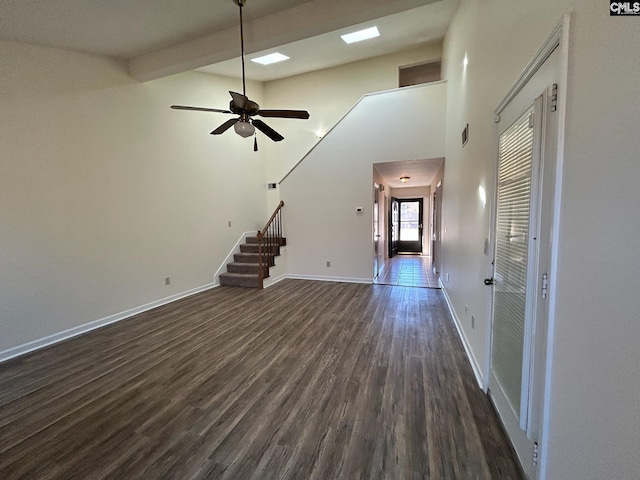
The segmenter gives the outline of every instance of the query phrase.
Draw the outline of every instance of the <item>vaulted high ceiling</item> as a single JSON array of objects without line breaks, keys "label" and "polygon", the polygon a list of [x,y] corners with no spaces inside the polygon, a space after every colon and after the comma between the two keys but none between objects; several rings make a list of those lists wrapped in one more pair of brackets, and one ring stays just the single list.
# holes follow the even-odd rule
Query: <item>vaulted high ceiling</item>
[{"label": "vaulted high ceiling", "polygon": [[[0,39],[10,40],[114,57],[127,61],[132,76],[144,81],[203,67],[209,72],[235,76],[239,75],[239,30],[238,6],[231,0],[118,0],[98,1],[76,0],[1,0]],[[279,78],[394,52],[418,45],[441,40],[459,0],[247,0],[243,11],[245,23],[245,50],[249,57],[261,52],[269,53],[279,47],[287,50],[291,60],[274,66],[266,67],[247,62],[247,78],[263,81]],[[339,38],[340,33],[376,24],[382,33],[380,38],[347,47]]]}]

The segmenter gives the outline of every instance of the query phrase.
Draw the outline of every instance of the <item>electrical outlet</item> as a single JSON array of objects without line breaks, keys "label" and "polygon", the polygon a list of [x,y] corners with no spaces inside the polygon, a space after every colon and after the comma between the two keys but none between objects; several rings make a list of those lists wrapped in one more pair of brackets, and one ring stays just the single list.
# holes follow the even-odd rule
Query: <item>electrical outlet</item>
[{"label": "electrical outlet", "polygon": [[465,304],[464,308],[465,312],[465,315],[468,314],[468,307],[469,309],[468,305]]},{"label": "electrical outlet", "polygon": [[449,282],[450,278],[449,273],[447,273],[446,276],[446,281]]},{"label": "electrical outlet", "polygon": [[331,267],[331,262],[329,261],[326,262],[326,267]]},{"label": "electrical outlet", "polygon": [[231,225],[231,221],[228,221],[228,227],[229,227],[233,226]]},{"label": "electrical outlet", "polygon": [[170,277],[165,277],[165,285],[170,285]]}]

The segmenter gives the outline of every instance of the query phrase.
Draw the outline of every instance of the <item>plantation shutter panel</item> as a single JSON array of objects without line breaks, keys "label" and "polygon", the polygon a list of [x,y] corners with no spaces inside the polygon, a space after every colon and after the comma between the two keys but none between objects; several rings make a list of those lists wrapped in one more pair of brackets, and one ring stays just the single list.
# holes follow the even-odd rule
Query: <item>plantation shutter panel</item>
[{"label": "plantation shutter panel", "polygon": [[524,331],[526,307],[527,265],[528,256],[534,132],[532,119],[533,106],[500,136],[499,144],[495,254],[492,370],[513,410],[516,418],[520,418],[523,365]]}]

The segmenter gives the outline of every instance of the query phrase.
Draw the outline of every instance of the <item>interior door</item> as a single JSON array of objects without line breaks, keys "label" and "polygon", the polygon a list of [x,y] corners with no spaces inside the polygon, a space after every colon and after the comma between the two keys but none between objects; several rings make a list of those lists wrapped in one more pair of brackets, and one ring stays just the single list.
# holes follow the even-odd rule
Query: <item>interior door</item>
[{"label": "interior door", "polygon": [[389,212],[389,231],[388,235],[389,241],[389,258],[391,258],[398,253],[398,245],[400,225],[399,222],[399,203],[397,198],[391,197],[390,207]]},{"label": "interior door", "polygon": [[552,87],[556,72],[557,53],[551,55],[524,87],[502,111],[498,131],[498,160],[495,209],[493,278],[487,283],[492,284],[492,321],[491,362],[489,392],[526,474],[532,480],[537,478],[535,455],[540,432],[544,380],[546,324],[547,314],[545,286],[548,271],[551,232],[550,221],[553,199],[556,124],[550,105],[553,100]]},{"label": "interior door", "polygon": [[399,226],[398,251],[409,253],[422,253],[423,225],[423,198],[413,198],[411,199],[398,199],[399,209],[399,218],[398,220]]}]

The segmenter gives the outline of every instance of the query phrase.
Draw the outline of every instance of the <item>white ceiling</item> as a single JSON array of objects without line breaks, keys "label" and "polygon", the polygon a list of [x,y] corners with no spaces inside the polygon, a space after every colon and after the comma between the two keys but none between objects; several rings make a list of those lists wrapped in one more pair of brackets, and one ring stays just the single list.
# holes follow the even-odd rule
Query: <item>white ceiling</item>
[{"label": "white ceiling", "polygon": [[[440,1],[368,21],[272,48],[246,55],[246,63],[245,67],[248,78],[259,81],[268,81],[384,55],[408,49],[417,46],[442,40],[457,6],[457,2],[449,1]],[[234,77],[240,75],[241,69],[240,56],[235,58],[197,69],[200,71]],[[377,38],[349,45],[342,41],[340,35],[366,28],[377,25],[381,35]],[[291,58],[287,61],[265,66],[249,60],[277,51]]]},{"label": "white ceiling", "polygon": [[[233,0],[0,0],[0,39],[114,57],[128,62],[130,75],[144,81],[193,69],[233,77],[240,77],[239,9]],[[455,0],[247,0],[243,9],[246,59],[278,51],[292,58],[288,61],[267,67],[246,61],[247,78],[258,81],[267,81],[375,57],[442,40],[459,2]],[[432,160],[377,164],[378,171],[392,187],[429,185],[442,162]],[[374,25],[378,26],[382,36],[372,40],[346,46],[339,35]],[[402,175],[413,177],[409,184],[403,185],[397,179]]]},{"label": "white ceiling", "polygon": [[[9,40],[108,56],[128,61],[131,75],[143,81],[203,67],[203,71],[229,76],[240,76],[239,8],[232,0],[0,0],[0,39]],[[292,58],[288,62],[263,67],[247,61],[247,77],[252,80],[267,81],[395,52],[442,39],[460,0],[247,0],[243,9],[245,32],[245,49],[248,59],[278,50]],[[348,46],[339,38],[340,34],[376,24],[382,36],[373,40]]]},{"label": "white ceiling", "polygon": [[[238,6],[231,0],[30,0],[0,0],[0,38],[10,40],[114,57],[126,60],[178,44],[217,31],[235,27],[239,24]],[[247,0],[247,6],[243,11],[245,23],[314,0]]]},{"label": "white ceiling", "polygon": [[[432,184],[438,171],[444,163],[444,158],[437,158],[433,159],[420,159],[394,162],[376,163],[374,167],[391,188],[418,187],[426,186]],[[403,183],[398,179],[402,176],[407,176],[411,178],[407,183]]]}]

